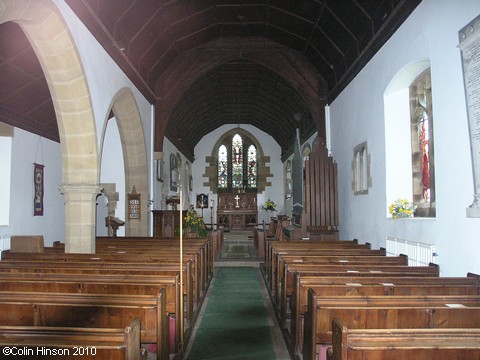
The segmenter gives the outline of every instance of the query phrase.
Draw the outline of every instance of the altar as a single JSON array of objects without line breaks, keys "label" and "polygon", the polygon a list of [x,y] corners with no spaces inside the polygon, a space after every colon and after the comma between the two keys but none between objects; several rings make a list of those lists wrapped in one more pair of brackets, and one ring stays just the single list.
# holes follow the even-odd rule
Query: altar
[{"label": "altar", "polygon": [[217,221],[217,225],[232,230],[237,230],[246,229],[250,226],[255,226],[258,222],[257,193],[255,192],[234,193],[230,192],[226,193],[220,192],[218,194]]}]

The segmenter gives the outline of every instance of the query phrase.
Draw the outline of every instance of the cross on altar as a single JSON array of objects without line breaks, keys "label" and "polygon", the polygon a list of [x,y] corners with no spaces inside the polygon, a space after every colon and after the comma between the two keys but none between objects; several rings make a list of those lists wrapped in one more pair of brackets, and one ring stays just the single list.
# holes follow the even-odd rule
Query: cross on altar
[{"label": "cross on altar", "polygon": [[234,199],[235,199],[236,203],[235,207],[238,208],[239,208],[239,202],[240,198],[239,195],[236,195]]}]

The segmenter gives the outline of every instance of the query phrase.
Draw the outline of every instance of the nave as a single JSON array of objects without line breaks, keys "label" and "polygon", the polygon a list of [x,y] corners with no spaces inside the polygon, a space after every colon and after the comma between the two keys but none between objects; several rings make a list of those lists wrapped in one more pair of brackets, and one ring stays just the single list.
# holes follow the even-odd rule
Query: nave
[{"label": "nave", "polygon": [[214,359],[246,359],[289,360],[290,357],[283,338],[262,273],[259,266],[262,260],[253,245],[251,237],[252,231],[237,231],[225,233],[224,246],[216,258],[214,274],[189,345],[186,350],[185,357],[189,360]]},{"label": "nave", "polygon": [[[18,351],[20,343],[31,359],[55,359],[55,354],[44,355],[43,351],[71,351],[64,359],[76,359],[73,351],[77,348],[95,350],[84,359],[132,360],[205,359],[289,359],[291,354],[304,360],[407,360],[413,357],[418,360],[480,359],[480,276],[470,273],[463,277],[439,277],[439,265],[407,266],[407,256],[386,256],[385,249],[372,249],[369,243],[360,244],[355,240],[283,240],[269,231],[273,229],[270,225],[268,229],[254,229],[253,238],[247,233],[214,231],[204,238],[187,238],[183,244],[174,238],[96,238],[96,254],[65,254],[63,243],[56,243],[53,247],[33,246],[39,237],[12,237],[12,250],[1,252],[0,273],[0,351]],[[255,250],[264,249],[260,258]],[[17,245],[28,245],[22,249]]]}]

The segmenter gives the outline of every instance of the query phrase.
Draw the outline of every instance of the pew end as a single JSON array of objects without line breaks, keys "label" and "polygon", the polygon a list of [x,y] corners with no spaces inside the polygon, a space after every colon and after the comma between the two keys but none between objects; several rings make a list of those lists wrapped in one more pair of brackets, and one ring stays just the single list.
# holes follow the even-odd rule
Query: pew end
[{"label": "pew end", "polygon": [[44,240],[43,235],[12,235],[10,238],[10,251],[17,253],[44,253]]}]

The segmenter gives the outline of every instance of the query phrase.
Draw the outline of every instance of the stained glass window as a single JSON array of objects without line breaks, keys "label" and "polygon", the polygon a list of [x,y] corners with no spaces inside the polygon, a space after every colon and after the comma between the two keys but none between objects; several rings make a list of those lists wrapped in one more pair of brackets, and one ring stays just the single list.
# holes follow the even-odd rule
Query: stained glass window
[{"label": "stained glass window", "polygon": [[435,217],[436,213],[435,204],[435,184],[434,157],[432,95],[430,75],[430,71],[428,68],[414,80],[410,87],[411,115],[412,156],[413,201],[417,208],[415,212],[415,217]]},{"label": "stained glass window", "polygon": [[429,141],[429,127],[428,114],[425,112],[421,118],[419,126],[418,143],[419,151],[421,155],[421,170],[422,174],[421,181],[421,188],[423,201],[428,202],[430,201],[430,164]]},{"label": "stained glass window", "polygon": [[243,137],[238,133],[233,136],[227,137],[223,143],[219,146],[217,156],[218,156],[217,171],[217,181],[218,189],[233,190],[240,190],[244,191],[248,189],[257,189],[258,168],[257,161],[257,148],[252,143],[251,139],[247,137]]},{"label": "stained glass window", "polygon": [[241,136],[237,133],[232,140],[232,188],[242,188],[243,182],[243,144]]},{"label": "stained glass window", "polygon": [[257,167],[256,158],[257,160],[256,148],[253,144],[248,147],[248,164],[247,169],[248,187],[253,188],[257,187]]},{"label": "stained glass window", "polygon": [[218,154],[218,187],[221,188],[227,188],[228,186],[228,167],[227,148],[224,144],[219,147]]}]

